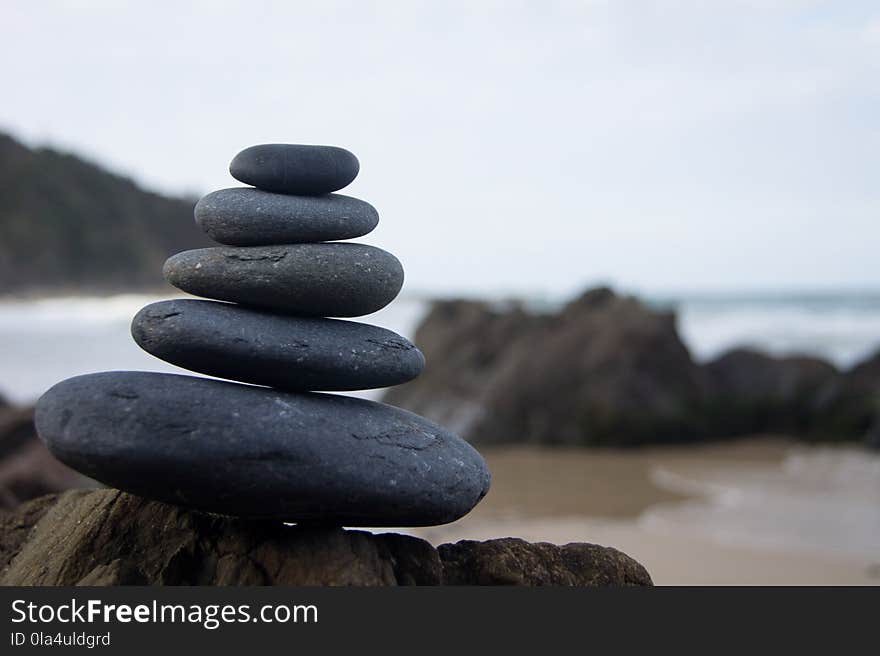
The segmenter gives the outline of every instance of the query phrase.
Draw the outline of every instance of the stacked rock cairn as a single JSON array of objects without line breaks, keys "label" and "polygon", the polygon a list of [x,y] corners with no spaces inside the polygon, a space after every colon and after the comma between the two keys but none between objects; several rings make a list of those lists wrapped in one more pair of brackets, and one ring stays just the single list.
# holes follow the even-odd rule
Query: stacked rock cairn
[{"label": "stacked rock cairn", "polygon": [[214,378],[150,372],[107,372],[80,376],[60,382],[43,395],[36,408],[36,426],[41,437],[60,460],[97,481],[145,497],[218,514],[299,523],[345,526],[425,526],[450,522],[469,512],[487,493],[491,477],[481,456],[461,438],[415,414],[384,404],[329,392],[388,387],[415,378],[425,365],[421,352],[405,338],[380,327],[328,317],[356,317],[377,311],[395,299],[403,283],[403,270],[397,258],[375,246],[338,241],[364,236],[378,224],[378,213],[368,202],[333,193],[349,184],[359,172],[359,162],[351,152],[337,147],[273,144],[249,147],[234,157],[229,170],[238,181],[252,186],[219,190],[202,198],[195,207],[196,222],[220,246],[187,251],[172,256],[163,267],[166,280],[186,293],[214,300],[179,299],[156,302],[142,309],[132,321],[132,336],[143,349],[165,361]]}]

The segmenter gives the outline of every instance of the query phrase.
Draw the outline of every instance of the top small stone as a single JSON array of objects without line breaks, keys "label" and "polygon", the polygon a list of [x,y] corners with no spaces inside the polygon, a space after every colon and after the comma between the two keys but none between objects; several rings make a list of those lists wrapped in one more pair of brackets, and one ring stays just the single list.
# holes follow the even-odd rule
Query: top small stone
[{"label": "top small stone", "polygon": [[266,191],[283,194],[300,195],[323,195],[340,189],[351,183],[359,172],[359,162],[351,152],[341,148],[328,146],[281,144],[264,144],[246,148],[235,156],[230,165],[230,172],[233,177],[242,182]]}]

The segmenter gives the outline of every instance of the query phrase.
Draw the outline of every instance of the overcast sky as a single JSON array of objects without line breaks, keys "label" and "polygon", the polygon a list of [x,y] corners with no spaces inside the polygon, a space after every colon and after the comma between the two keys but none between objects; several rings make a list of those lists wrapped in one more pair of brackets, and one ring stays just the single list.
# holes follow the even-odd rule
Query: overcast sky
[{"label": "overcast sky", "polygon": [[383,217],[368,241],[396,253],[406,268],[410,291],[543,291],[563,295],[600,280],[641,291],[880,287],[880,3],[866,2],[732,1],[486,2],[146,2],[41,2],[4,0],[0,8],[2,87],[0,126],[30,144],[48,144],[75,151],[162,192],[199,194],[235,184],[226,171],[231,157],[244,146],[264,142],[325,143],[350,148],[361,160],[361,176],[344,192],[372,202]]}]

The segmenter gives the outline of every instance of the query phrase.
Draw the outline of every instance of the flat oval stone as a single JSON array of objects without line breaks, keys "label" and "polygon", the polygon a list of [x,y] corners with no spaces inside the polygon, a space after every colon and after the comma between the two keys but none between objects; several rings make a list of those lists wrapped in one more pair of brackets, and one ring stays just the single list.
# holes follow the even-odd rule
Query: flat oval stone
[{"label": "flat oval stone", "polygon": [[172,364],[212,376],[296,391],[315,390],[339,391],[378,388],[400,384],[415,378],[422,370],[425,362],[422,353],[408,340],[385,328],[349,321],[281,316],[226,303],[188,299],[156,302],[143,308],[132,320],[132,336],[144,350]]},{"label": "flat oval stone", "polygon": [[270,192],[299,195],[319,195],[329,193],[345,187],[353,181],[359,172],[359,161],[350,151],[338,147],[313,145],[277,144],[262,144],[244,149],[235,156],[230,165],[230,172],[233,177],[242,182]]},{"label": "flat oval stone", "polygon": [[195,220],[211,239],[223,244],[241,246],[269,245],[318,242],[356,238],[367,234],[375,228],[379,219],[377,211],[367,202],[340,194],[330,194],[322,196],[292,196],[272,193],[248,187],[218,190],[203,197],[194,208]]},{"label": "flat oval stone", "polygon": [[326,316],[351,317],[369,314],[382,308],[394,299],[402,287],[404,274],[400,262],[388,252],[368,245],[352,243],[320,243],[254,247],[219,247],[191,250],[176,254],[166,261],[163,272],[168,282],[181,290],[195,295],[304,316]]},{"label": "flat oval stone", "polygon": [[71,467],[103,483],[148,498],[226,515],[353,526],[423,526],[447,523],[464,515],[488,492],[490,476],[482,457],[462,439],[421,417],[391,406],[346,396],[287,392],[202,378],[145,372],[110,372],[75,377],[55,385],[37,402],[36,429],[54,455]]}]

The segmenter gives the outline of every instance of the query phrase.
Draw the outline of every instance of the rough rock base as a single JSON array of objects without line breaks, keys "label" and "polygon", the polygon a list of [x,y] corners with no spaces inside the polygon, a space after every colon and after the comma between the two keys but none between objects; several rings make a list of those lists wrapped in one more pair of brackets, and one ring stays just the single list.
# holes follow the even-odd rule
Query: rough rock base
[{"label": "rough rock base", "polygon": [[639,563],[615,549],[580,543],[560,546],[544,543],[533,544],[514,538],[440,545],[437,549],[422,539],[393,533],[379,534],[335,528],[278,525],[273,522],[251,522],[202,514],[113,490],[71,491],[36,499],[0,516],[0,585],[120,585],[141,584],[170,585],[461,585],[651,585],[650,575]]}]

